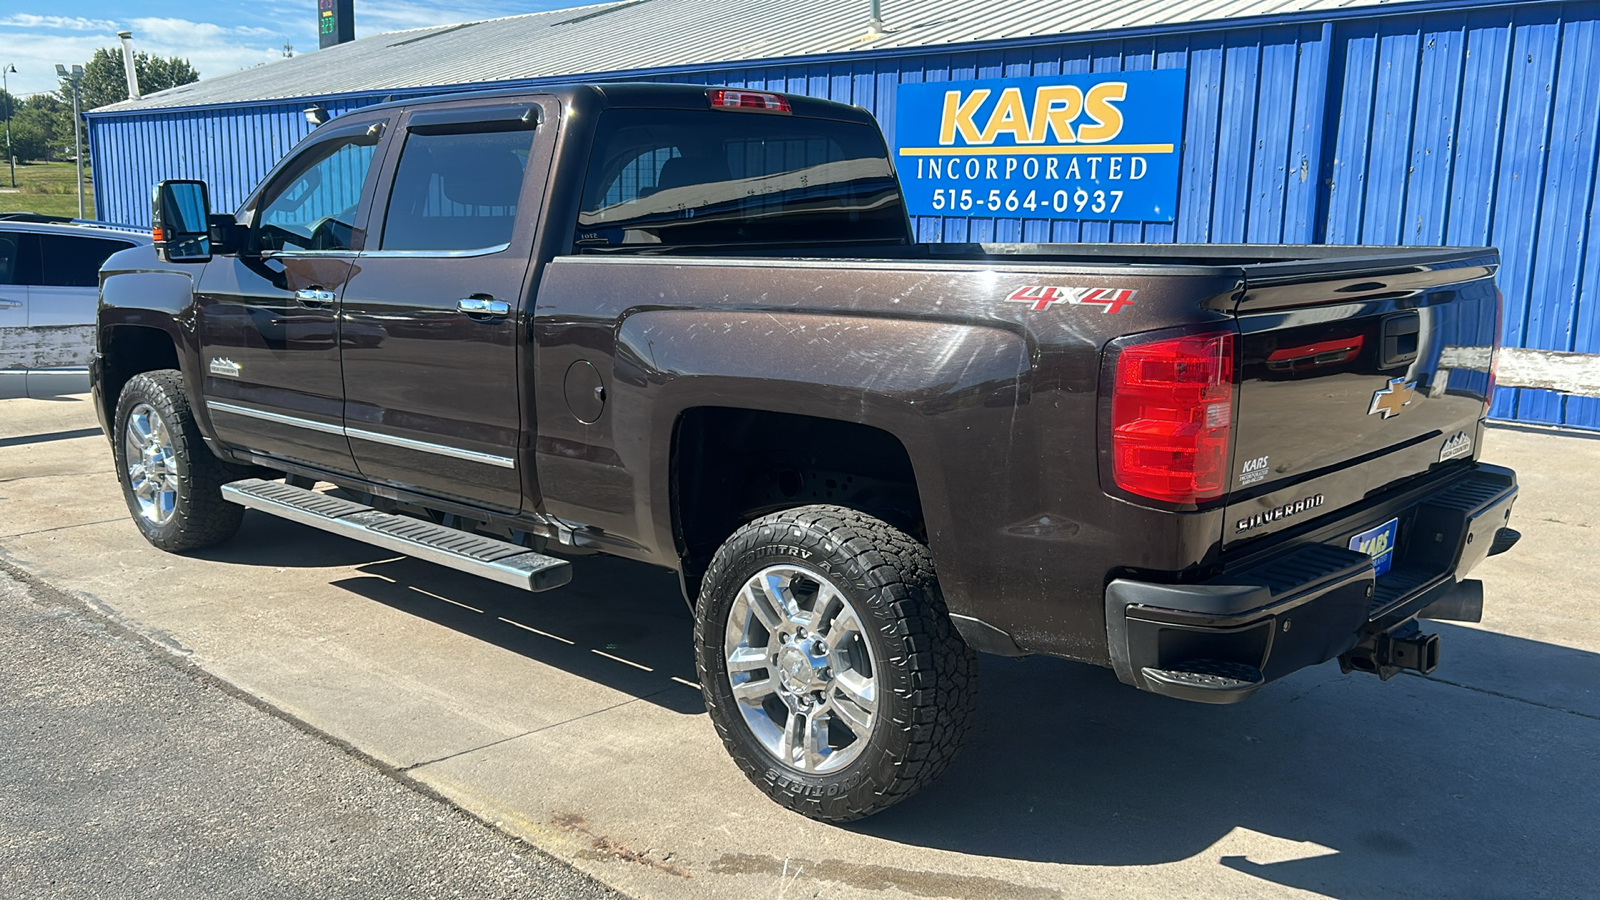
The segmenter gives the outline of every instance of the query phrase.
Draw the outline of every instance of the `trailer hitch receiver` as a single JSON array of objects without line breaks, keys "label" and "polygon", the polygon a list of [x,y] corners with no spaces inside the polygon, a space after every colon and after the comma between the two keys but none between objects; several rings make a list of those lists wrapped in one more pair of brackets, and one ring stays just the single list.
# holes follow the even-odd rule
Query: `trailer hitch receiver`
[{"label": "trailer hitch receiver", "polygon": [[1367,639],[1340,656],[1339,661],[1342,672],[1360,671],[1378,675],[1383,680],[1387,680],[1402,671],[1409,670],[1429,675],[1437,669],[1439,657],[1439,640],[1437,634],[1422,634],[1414,620]]}]

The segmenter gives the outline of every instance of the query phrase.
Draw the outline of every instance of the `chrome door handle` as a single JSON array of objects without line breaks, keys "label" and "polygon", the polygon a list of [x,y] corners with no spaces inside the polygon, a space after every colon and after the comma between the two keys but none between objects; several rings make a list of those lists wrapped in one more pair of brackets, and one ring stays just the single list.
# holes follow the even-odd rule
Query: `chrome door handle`
[{"label": "chrome door handle", "polygon": [[306,305],[311,306],[332,303],[335,299],[334,292],[318,289],[300,289],[295,292],[296,299]]},{"label": "chrome door handle", "polygon": [[510,311],[509,302],[475,297],[459,299],[457,306],[458,311],[471,315],[500,316],[508,315]]},{"label": "chrome door handle", "polygon": [[22,307],[22,302],[8,299],[0,299],[0,309],[13,309]]}]

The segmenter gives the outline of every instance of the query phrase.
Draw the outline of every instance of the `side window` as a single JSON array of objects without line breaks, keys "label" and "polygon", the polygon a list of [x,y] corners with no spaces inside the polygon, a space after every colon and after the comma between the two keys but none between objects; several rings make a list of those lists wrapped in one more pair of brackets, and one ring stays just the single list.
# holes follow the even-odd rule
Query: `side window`
[{"label": "side window", "polygon": [[465,133],[408,133],[402,150],[386,214],[381,242],[381,250],[446,251],[489,248],[509,243],[516,218],[517,205],[533,134],[526,129],[510,131]]},{"label": "side window", "polygon": [[16,278],[18,268],[17,264],[20,253],[20,235],[7,232],[0,232],[0,285],[18,284]]},{"label": "side window", "polygon": [[94,287],[99,284],[98,273],[107,258],[112,254],[131,247],[131,242],[51,234],[39,234],[39,240],[43,273],[37,283],[56,286]]},{"label": "side window", "polygon": [[255,246],[258,251],[311,250],[350,250],[355,217],[380,135],[363,132],[340,139],[333,139],[310,149],[278,178],[262,199],[254,231]]}]

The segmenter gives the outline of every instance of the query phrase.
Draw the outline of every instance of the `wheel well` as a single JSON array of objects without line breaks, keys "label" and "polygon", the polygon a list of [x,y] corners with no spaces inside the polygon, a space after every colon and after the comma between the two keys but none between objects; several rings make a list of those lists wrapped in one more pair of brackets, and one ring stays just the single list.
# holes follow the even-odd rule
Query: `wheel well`
[{"label": "wheel well", "polygon": [[114,418],[118,398],[127,381],[142,372],[166,369],[180,369],[180,362],[174,341],[168,333],[158,328],[135,325],[121,325],[106,329],[101,340],[101,369],[102,401],[105,405],[106,421],[111,422]]},{"label": "wheel well", "polygon": [[683,412],[676,425],[673,460],[674,517],[684,565],[684,587],[691,600],[698,594],[698,580],[721,543],[741,525],[770,512],[821,502],[853,508],[885,520],[922,541],[926,532],[916,480],[906,448],[897,437],[880,429],[856,423],[777,412],[722,408],[697,408]]}]

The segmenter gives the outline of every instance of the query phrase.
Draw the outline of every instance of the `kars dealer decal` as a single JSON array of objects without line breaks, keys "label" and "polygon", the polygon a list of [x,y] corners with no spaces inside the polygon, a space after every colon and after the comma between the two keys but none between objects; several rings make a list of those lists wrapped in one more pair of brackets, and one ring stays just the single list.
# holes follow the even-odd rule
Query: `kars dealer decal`
[{"label": "kars dealer decal", "polygon": [[1029,303],[1033,311],[1045,311],[1057,304],[1064,303],[1072,305],[1100,305],[1103,313],[1116,313],[1125,307],[1133,304],[1136,291],[1132,289],[1102,288],[1078,288],[1074,287],[1029,285],[1016,289],[1005,299],[1010,302]]}]

